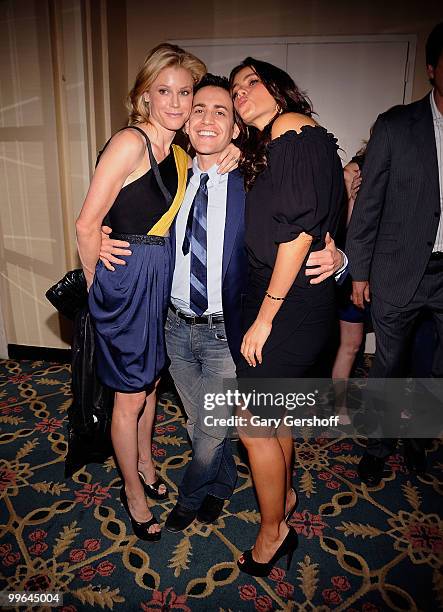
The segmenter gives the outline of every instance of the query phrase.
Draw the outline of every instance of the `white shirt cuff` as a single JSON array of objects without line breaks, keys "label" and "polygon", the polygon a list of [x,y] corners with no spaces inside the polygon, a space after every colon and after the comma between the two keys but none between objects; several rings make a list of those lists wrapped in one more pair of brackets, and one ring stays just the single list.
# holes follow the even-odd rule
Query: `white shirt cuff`
[{"label": "white shirt cuff", "polygon": [[348,264],[348,259],[345,253],[345,252],[340,249],[336,249],[343,255],[343,263],[342,267],[337,270],[334,276],[336,282],[339,281],[343,274],[346,272]]}]

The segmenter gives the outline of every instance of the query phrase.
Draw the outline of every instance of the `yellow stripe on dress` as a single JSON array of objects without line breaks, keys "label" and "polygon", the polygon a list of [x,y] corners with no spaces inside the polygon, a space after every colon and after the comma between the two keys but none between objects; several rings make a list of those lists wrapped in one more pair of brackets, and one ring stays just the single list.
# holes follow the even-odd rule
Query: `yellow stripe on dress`
[{"label": "yellow stripe on dress", "polygon": [[178,182],[177,191],[170,207],[166,212],[150,230],[147,235],[166,236],[183,201],[186,189],[188,168],[188,157],[184,150],[179,146],[174,144],[172,145],[178,178]]}]

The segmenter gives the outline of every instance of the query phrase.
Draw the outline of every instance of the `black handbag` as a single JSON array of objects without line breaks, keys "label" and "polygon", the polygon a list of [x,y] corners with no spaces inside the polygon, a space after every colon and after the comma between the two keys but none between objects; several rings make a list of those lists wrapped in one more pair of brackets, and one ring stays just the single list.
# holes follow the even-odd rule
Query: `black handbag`
[{"label": "black handbag", "polygon": [[46,297],[53,306],[64,316],[73,321],[75,317],[87,304],[88,297],[87,288],[85,277],[82,269],[76,269],[67,272],[63,278],[46,291]]},{"label": "black handbag", "polygon": [[100,382],[96,375],[94,354],[95,348],[94,329],[88,309],[84,308],[77,313],[74,322],[74,330],[72,344],[72,403],[68,410],[68,451],[65,461],[65,477],[69,477],[84,465],[90,463],[103,463],[112,453],[112,446],[110,434],[110,429],[114,399],[114,392]]},{"label": "black handbag", "polygon": [[68,410],[68,451],[65,460],[65,477],[69,478],[83,466],[92,463],[103,463],[112,453],[112,446],[110,434],[110,428],[114,398],[114,392],[102,384],[96,376],[94,358],[95,348],[94,331],[87,305],[88,295],[85,277],[82,268],[69,271],[60,281],[48,289],[45,295],[52,305],[63,315],[74,322],[71,352],[72,358],[72,403]]}]

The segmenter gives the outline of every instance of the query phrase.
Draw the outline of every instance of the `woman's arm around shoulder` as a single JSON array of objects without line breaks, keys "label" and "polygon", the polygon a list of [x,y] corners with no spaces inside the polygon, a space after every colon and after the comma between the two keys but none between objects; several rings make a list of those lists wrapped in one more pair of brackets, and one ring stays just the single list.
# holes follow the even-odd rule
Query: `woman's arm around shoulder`
[{"label": "woman's arm around shoulder", "polygon": [[271,137],[274,139],[289,131],[295,131],[299,134],[305,125],[315,127],[318,125],[311,117],[298,113],[289,112],[281,115],[275,120],[272,126]]}]

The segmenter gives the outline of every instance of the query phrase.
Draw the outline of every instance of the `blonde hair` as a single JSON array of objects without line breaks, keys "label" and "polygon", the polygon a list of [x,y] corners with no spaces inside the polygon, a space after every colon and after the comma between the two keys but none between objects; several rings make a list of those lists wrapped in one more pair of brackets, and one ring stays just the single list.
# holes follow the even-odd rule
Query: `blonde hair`
[{"label": "blonde hair", "polygon": [[178,46],[167,43],[162,43],[150,51],[138,73],[133,87],[129,93],[126,104],[129,114],[128,125],[132,125],[149,121],[149,105],[143,100],[143,94],[147,91],[163,69],[170,67],[181,67],[190,71],[195,86],[207,72],[206,65],[194,55],[184,50]]}]

